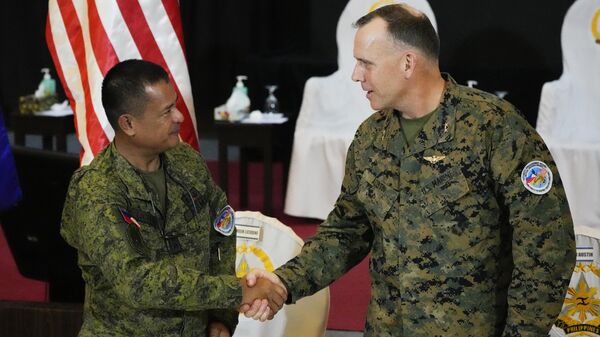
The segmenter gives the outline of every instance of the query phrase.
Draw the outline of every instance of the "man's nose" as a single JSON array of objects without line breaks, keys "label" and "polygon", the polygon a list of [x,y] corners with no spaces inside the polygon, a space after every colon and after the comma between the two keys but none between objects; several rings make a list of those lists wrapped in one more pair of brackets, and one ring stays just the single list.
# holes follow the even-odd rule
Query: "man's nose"
[{"label": "man's nose", "polygon": [[181,123],[184,121],[184,116],[179,109],[175,107],[175,111],[173,115],[173,118],[174,122]]},{"label": "man's nose", "polygon": [[358,82],[362,82],[363,80],[363,76],[362,72],[359,68],[358,64],[356,64],[353,70],[352,75],[351,77],[352,81]]}]

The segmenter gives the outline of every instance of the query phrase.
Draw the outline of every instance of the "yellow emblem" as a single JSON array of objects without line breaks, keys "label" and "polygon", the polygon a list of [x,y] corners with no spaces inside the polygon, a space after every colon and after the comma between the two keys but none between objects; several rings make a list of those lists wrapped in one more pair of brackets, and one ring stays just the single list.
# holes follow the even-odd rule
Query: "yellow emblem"
[{"label": "yellow emblem", "polygon": [[600,9],[598,9],[594,14],[593,19],[592,17],[591,27],[592,33],[595,39],[596,43],[600,44]]},{"label": "yellow emblem", "polygon": [[600,299],[595,298],[598,288],[589,286],[583,274],[582,274],[575,289],[570,287],[567,290],[567,297],[565,300],[563,309],[555,325],[564,330],[566,334],[578,333],[577,336],[589,336],[584,332],[596,332],[600,323]]},{"label": "yellow emblem", "polygon": [[397,1],[389,0],[380,0],[376,2],[369,8],[368,13],[369,11],[369,13],[379,8],[387,5],[399,3]]},{"label": "yellow emblem", "polygon": [[247,262],[245,254],[247,253],[251,253],[257,257],[263,264],[263,269],[270,272],[274,271],[274,267],[272,262],[269,256],[260,248],[253,245],[249,246],[245,244],[240,244],[236,249],[238,254],[241,254],[241,258],[239,263],[236,268],[236,275],[239,279],[243,277],[251,270]]},{"label": "yellow emblem", "polygon": [[435,156],[426,156],[422,158],[429,162],[433,164],[434,164],[444,159],[447,156],[439,156],[433,155]]},{"label": "yellow emblem", "polygon": [[555,323],[556,326],[564,331],[566,335],[573,336],[587,337],[596,336],[600,329],[600,299],[597,298],[598,294],[598,288],[590,286],[586,277],[591,278],[596,281],[595,277],[600,276],[600,268],[593,263],[578,262],[573,271],[580,274],[577,284],[573,287],[568,288],[562,311]]}]

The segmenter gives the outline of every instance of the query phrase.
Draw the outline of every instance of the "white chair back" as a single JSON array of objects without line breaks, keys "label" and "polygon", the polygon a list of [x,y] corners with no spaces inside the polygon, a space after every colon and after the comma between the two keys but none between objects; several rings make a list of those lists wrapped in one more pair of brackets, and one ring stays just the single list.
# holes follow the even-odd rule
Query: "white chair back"
[{"label": "white chair back", "polygon": [[578,145],[591,143],[600,145],[600,93],[600,0],[576,0],[568,10],[563,23],[561,37],[563,61],[563,73],[559,80],[548,82],[543,86],[537,123],[537,129],[547,142]]},{"label": "white chair back", "polygon": [[553,156],[561,176],[575,227],[582,226],[600,228],[600,177],[597,173],[600,168],[600,0],[576,0],[568,10],[563,23],[561,36],[563,59],[563,75],[557,80],[545,83],[542,90],[536,129],[544,139]]},{"label": "white chair back", "polygon": [[433,11],[426,0],[409,0],[405,1],[387,0],[350,0],[340,16],[337,27],[338,63],[338,70],[327,77],[313,77],[308,79],[305,85],[303,99],[296,125],[285,207],[285,212],[291,215],[324,219],[332,208],[339,193],[344,173],[346,154],[358,125],[373,113],[360,84],[352,82],[351,76],[355,63],[353,52],[354,37],[356,29],[351,25],[362,16],[375,9],[385,5],[403,2],[426,14],[437,31],[437,26]]},{"label": "white chair back", "polygon": [[[303,245],[302,239],[296,235],[292,229],[286,226],[274,218],[265,216],[259,212],[239,211],[235,214],[237,233],[236,275],[242,278],[250,269],[257,268],[272,271],[297,255],[300,251]],[[255,321],[242,315],[239,316],[239,322],[234,337],[262,337],[323,336],[325,332],[329,310],[329,288],[325,288],[313,295],[305,298],[292,305],[286,305],[271,321],[263,322]],[[251,239],[251,232],[260,232],[260,240]]]},{"label": "white chair back", "polygon": [[565,299],[562,310],[555,324],[548,335],[554,337],[579,336],[600,336],[600,290],[600,255],[600,229],[587,227],[575,227],[577,252],[577,260]]}]

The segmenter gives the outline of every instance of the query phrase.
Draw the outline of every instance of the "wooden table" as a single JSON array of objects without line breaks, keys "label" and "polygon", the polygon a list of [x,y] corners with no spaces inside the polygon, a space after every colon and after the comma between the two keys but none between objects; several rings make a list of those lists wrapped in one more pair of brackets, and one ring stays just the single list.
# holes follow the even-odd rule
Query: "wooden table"
[{"label": "wooden table", "polygon": [[291,142],[293,130],[290,130],[289,122],[278,124],[250,124],[235,122],[224,122],[216,121],[215,124],[217,132],[218,142],[218,158],[219,180],[221,188],[228,194],[228,146],[238,146],[240,150],[240,207],[246,207],[248,203],[248,153],[246,150],[251,148],[258,149],[262,155],[263,169],[263,185],[264,201],[263,206],[265,213],[272,214],[272,174],[273,152],[274,148],[279,147],[283,153],[284,169],[284,186],[287,167],[289,166],[289,159],[291,148]]},{"label": "wooden table", "polygon": [[10,128],[14,131],[15,139],[15,144],[25,146],[25,134],[33,134],[42,135],[43,148],[46,150],[53,150],[53,137],[56,137],[56,150],[66,152],[67,135],[75,132],[74,119],[74,115],[55,117],[49,116],[25,115],[14,113],[9,114]]}]

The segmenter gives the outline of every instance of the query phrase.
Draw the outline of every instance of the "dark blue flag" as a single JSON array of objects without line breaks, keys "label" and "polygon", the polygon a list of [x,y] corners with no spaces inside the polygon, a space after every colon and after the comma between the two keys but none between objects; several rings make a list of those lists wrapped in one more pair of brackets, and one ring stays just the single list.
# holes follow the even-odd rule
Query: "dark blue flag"
[{"label": "dark blue flag", "polygon": [[2,109],[0,107],[0,210],[3,210],[12,206],[21,198],[22,194],[19,183],[14,160],[11,150],[4,122]]}]

